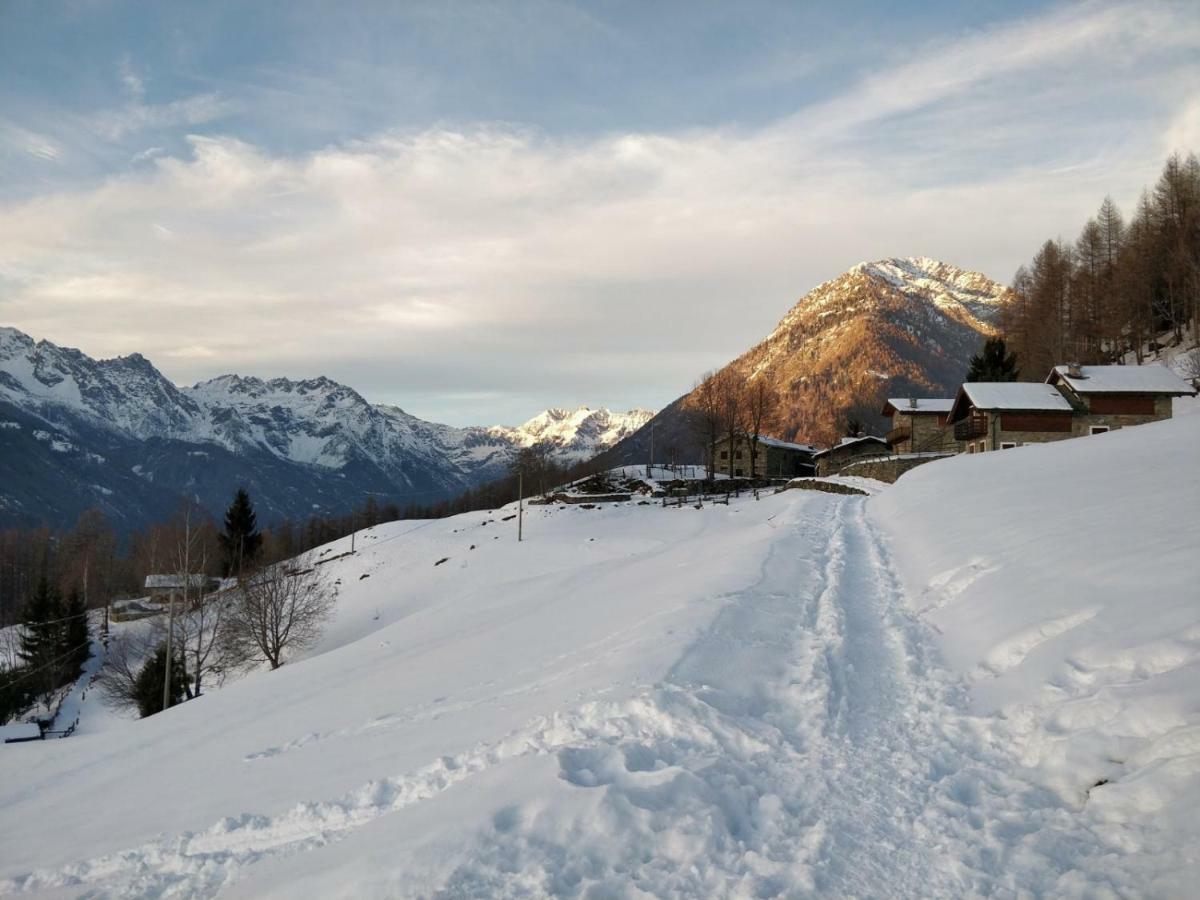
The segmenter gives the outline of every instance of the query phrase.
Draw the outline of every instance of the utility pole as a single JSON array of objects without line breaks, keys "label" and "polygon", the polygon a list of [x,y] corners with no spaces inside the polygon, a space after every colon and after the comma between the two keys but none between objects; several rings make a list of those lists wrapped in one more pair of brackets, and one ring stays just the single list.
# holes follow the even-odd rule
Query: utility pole
[{"label": "utility pole", "polygon": [[169,610],[168,621],[168,629],[165,658],[166,664],[164,676],[163,699],[162,707],[163,711],[169,707],[170,701],[172,653],[173,620],[174,614],[174,592],[169,592],[168,597]]},{"label": "utility pole", "polygon": [[518,501],[519,505],[518,512],[518,540],[520,543],[523,539],[523,471],[518,471]]},{"label": "utility pole", "polygon": [[351,554],[355,553],[355,540],[356,534],[355,530],[356,524],[356,514],[352,511],[350,515],[351,523]]}]

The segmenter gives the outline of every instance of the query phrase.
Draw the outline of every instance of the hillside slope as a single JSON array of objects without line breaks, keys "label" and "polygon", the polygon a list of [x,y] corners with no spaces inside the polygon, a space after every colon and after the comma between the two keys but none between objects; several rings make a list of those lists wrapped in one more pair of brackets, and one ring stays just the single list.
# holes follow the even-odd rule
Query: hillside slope
[{"label": "hillside slope", "polygon": [[[739,379],[764,378],[781,393],[781,414],[770,430],[775,437],[823,446],[836,440],[849,413],[880,434],[885,426],[879,411],[886,396],[952,396],[964,376],[970,358],[991,334],[1010,290],[985,276],[924,257],[863,262],[840,276],[817,286],[798,301],[764,340],[721,369],[734,371]],[[646,461],[653,426],[660,457],[665,447],[674,447],[680,460],[700,461],[698,442],[686,427],[685,412],[688,394],[663,409],[647,426],[600,457],[606,466]]]},{"label": "hillside slope", "polygon": [[[327,564],[340,585],[337,615],[317,648],[276,672],[254,674],[160,716],[81,731],[70,740],[0,747],[0,891],[133,895],[326,896],[733,895],[1186,895],[1200,873],[1195,805],[1200,799],[1200,612],[1195,605],[1200,489],[1194,470],[1200,415],[1101,436],[933,463],[866,498],[797,491],[700,510],[636,505],[531,509],[521,545],[507,511],[382,526],[358,535],[359,553]],[[79,810],[104,810],[103,829]]]}]

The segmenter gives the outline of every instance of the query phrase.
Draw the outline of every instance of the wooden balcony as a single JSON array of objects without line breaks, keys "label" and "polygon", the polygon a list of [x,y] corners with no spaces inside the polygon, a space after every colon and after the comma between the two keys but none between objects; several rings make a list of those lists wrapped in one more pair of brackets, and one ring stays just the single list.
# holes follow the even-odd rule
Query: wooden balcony
[{"label": "wooden balcony", "polygon": [[910,439],[912,434],[910,426],[899,426],[891,430],[886,434],[885,439],[889,445],[893,446]]},{"label": "wooden balcony", "polygon": [[986,436],[988,429],[986,415],[973,415],[954,424],[954,436],[956,440],[965,441]]}]

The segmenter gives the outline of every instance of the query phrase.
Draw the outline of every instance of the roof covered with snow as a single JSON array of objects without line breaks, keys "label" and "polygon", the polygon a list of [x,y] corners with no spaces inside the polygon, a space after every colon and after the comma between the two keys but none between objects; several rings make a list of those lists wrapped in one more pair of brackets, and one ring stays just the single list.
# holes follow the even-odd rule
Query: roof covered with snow
[{"label": "roof covered with snow", "polygon": [[1049,412],[1072,412],[1072,406],[1057,388],[1045,383],[999,382],[970,382],[963,384],[955,401],[952,419],[960,417],[965,413],[964,397],[975,409],[986,410],[1040,411]]},{"label": "roof covered with snow", "polygon": [[887,447],[886,441],[882,438],[875,436],[868,435],[857,437],[843,437],[839,443],[833,447],[827,448],[814,453],[814,457],[827,454],[834,450],[840,449],[851,445],[860,444],[866,442],[873,442]]},{"label": "roof covered with snow", "polygon": [[808,445],[783,441],[775,438],[761,436],[757,439],[759,444],[766,446],[809,453],[815,453],[818,448]]},{"label": "roof covered with snow", "polygon": [[1105,393],[1127,393],[1179,395],[1193,395],[1197,393],[1195,389],[1168,368],[1159,364],[1140,365],[1079,366],[1080,376],[1071,375],[1067,365],[1056,366],[1047,378],[1047,384],[1053,384],[1062,381],[1078,393],[1084,394]]},{"label": "roof covered with snow", "polygon": [[888,398],[882,411],[882,415],[891,415],[897,412],[908,414],[919,414],[948,413],[953,405],[953,398]]},{"label": "roof covered with snow", "polygon": [[[148,589],[174,589],[184,587],[185,577],[178,574],[152,574],[146,576],[144,586]],[[194,574],[187,577],[188,587],[204,587],[209,581],[209,576],[201,574]]]}]

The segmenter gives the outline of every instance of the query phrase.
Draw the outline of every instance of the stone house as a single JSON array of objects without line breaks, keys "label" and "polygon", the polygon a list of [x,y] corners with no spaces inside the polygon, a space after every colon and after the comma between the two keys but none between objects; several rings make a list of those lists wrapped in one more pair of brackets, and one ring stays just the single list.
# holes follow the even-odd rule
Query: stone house
[{"label": "stone house", "polygon": [[1057,387],[1043,383],[1003,382],[974,382],[962,384],[956,396],[947,420],[961,452],[973,453],[1014,448],[1023,444],[1056,441],[1074,436],[1075,409]]},{"label": "stone house", "polygon": [[1046,379],[1046,384],[1055,386],[1072,405],[1077,413],[1073,421],[1072,434],[1078,436],[1107,432],[1118,428],[1171,418],[1173,397],[1196,395],[1196,389],[1162,365],[1129,366],[1123,365],[1087,366],[1071,364],[1056,366]]},{"label": "stone house", "polygon": [[727,435],[716,441],[715,448],[716,454],[715,471],[720,474],[730,474],[734,477],[783,478],[790,478],[813,474],[815,470],[813,458],[816,449],[808,445],[787,442],[773,438],[761,436],[758,439],[753,473],[750,472],[750,461],[749,438],[745,435],[736,437],[732,449]]},{"label": "stone house", "polygon": [[156,602],[165,603],[171,600],[182,600],[186,591],[188,597],[195,598],[218,589],[222,586],[222,579],[200,574],[183,575],[179,574],[152,574],[145,577],[144,587],[148,597]]},{"label": "stone house", "polygon": [[893,453],[900,454],[953,451],[957,449],[952,428],[948,427],[948,417],[954,401],[950,398],[891,398],[883,405],[882,414],[892,419],[892,428],[885,437]]},{"label": "stone house", "polygon": [[859,437],[845,437],[835,446],[816,452],[814,456],[818,475],[825,476],[836,474],[849,463],[865,459],[889,456],[888,442],[882,438],[874,436],[861,436]]}]

